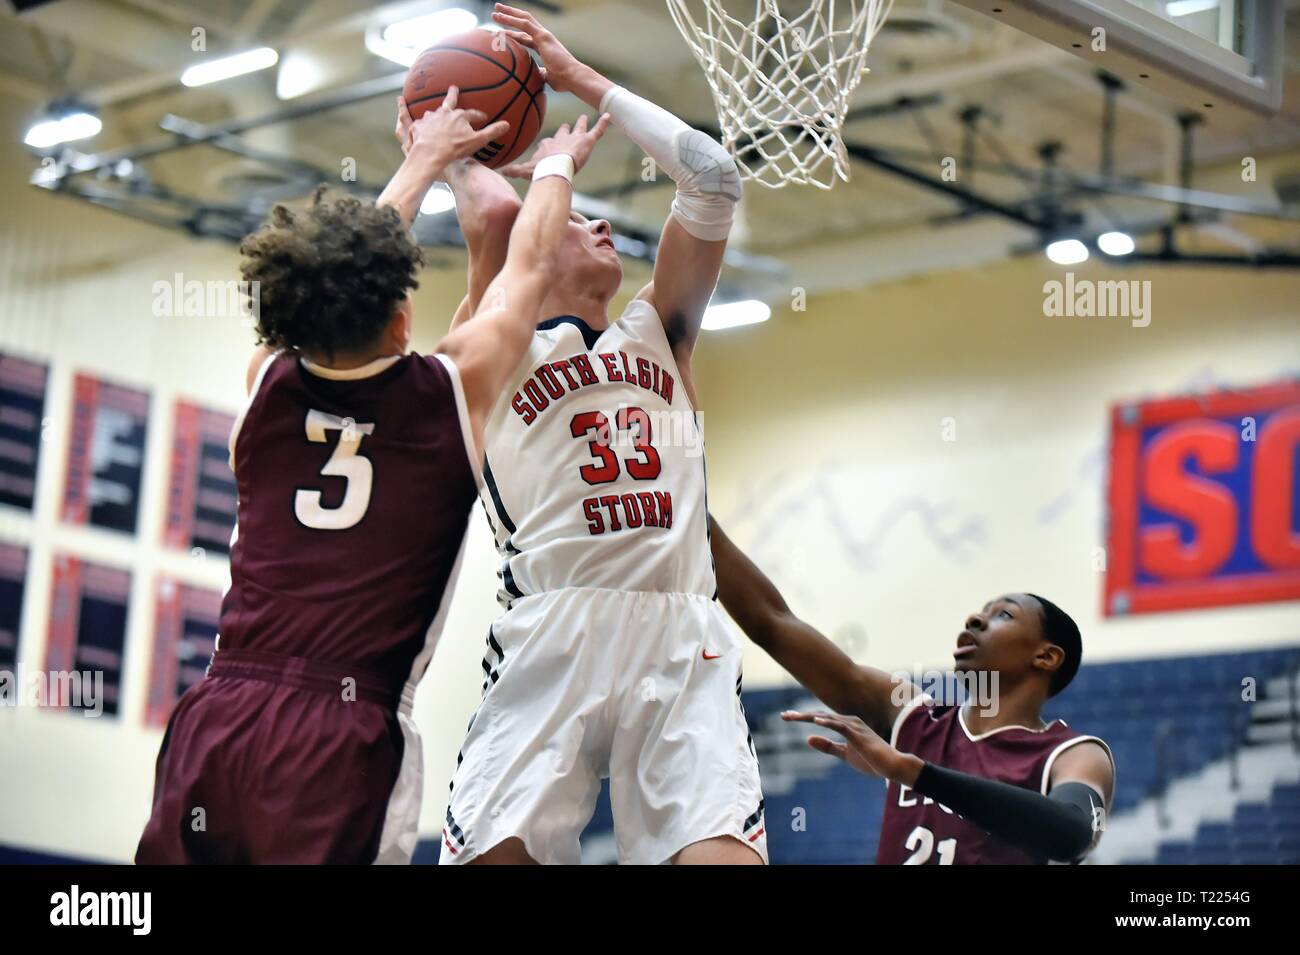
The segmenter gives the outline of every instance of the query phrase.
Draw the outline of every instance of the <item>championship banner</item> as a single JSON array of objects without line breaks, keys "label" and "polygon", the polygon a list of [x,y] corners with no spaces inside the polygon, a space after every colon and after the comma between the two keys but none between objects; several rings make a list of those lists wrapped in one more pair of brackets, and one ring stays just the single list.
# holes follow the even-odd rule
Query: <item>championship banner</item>
[{"label": "championship banner", "polygon": [[0,503],[32,511],[41,438],[48,370],[46,365],[0,354]]},{"label": "championship banner", "polygon": [[166,725],[176,701],[189,687],[203,678],[214,649],[222,595],[216,591],[185,585],[164,576],[158,580],[156,591],[155,634],[145,718],[146,725],[160,728]]},{"label": "championship banner", "polygon": [[1257,388],[1115,406],[1111,418],[1108,544],[1104,611],[1107,616],[1300,599],[1300,381],[1289,381]]},{"label": "championship banner", "polygon": [[88,524],[134,534],[137,521],[149,403],[148,393],[111,384],[89,375],[77,374],[74,381],[73,410],[63,516],[65,521],[75,524]]},{"label": "championship banner", "polygon": [[[102,679],[102,711],[109,715],[117,715],[122,677],[130,578],[129,571],[88,563],[66,555],[55,557],[45,668],[49,674],[82,673],[95,676],[96,685]],[[70,705],[67,700],[49,699],[49,705]]]},{"label": "championship banner", "polygon": [[0,670],[12,670],[16,662],[22,612],[24,601],[25,583],[28,555],[26,548],[7,544],[0,544]]},{"label": "championship banner", "polygon": [[210,410],[186,401],[176,401],[167,510],[164,537],[164,546],[187,550],[200,548],[207,552],[228,554],[236,516],[238,494],[234,476],[229,466],[228,440],[234,425],[234,416]]}]

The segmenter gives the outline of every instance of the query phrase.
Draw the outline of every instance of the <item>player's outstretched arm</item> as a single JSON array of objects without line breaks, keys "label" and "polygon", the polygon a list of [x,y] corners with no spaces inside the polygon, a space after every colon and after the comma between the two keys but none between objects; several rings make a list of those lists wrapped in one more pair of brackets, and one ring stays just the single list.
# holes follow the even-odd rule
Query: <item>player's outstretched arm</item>
[{"label": "player's outstretched arm", "polygon": [[487,117],[482,111],[457,109],[459,89],[452,85],[439,109],[429,111],[408,125],[403,140],[404,161],[377,200],[377,205],[394,207],[407,229],[412,225],[426,194],[435,182],[443,178],[448,165],[456,160],[471,156],[491,140],[504,135],[510,125],[501,120],[482,129],[474,129],[474,123],[483,123]]},{"label": "player's outstretched arm", "polygon": [[[505,262],[510,232],[523,202],[506,178],[531,179],[538,155],[528,160],[508,165],[499,171],[491,169],[471,158],[457,160],[447,165],[443,176],[455,199],[457,216],[468,254],[467,296],[455,313],[450,328],[454,329],[474,314],[489,283],[501,270]],[[398,119],[395,133],[404,150],[408,148],[412,121],[404,100],[398,97]],[[604,127],[599,124],[584,134],[594,142],[603,132]]]},{"label": "player's outstretched arm", "polygon": [[[447,164],[442,176],[455,198],[457,216],[468,253],[468,308],[458,309],[451,325],[452,329],[475,312],[487,286],[504,265],[509,235],[522,204],[520,197],[501,174],[468,156]],[[397,119],[395,134],[405,153],[410,147],[413,122],[403,96],[397,98]]]},{"label": "player's outstretched arm", "polygon": [[[477,131],[473,125],[487,119],[481,111],[456,108],[459,90],[452,85],[440,109],[425,113],[418,121],[412,121],[407,112],[404,127],[400,116],[398,131],[405,159],[376,201],[377,205],[394,207],[405,228],[410,228],[429,189],[443,175],[447,165],[462,157],[470,156],[492,138],[508,131],[508,123],[502,121]],[[272,352],[264,344],[254,347],[246,373],[246,391],[251,392],[259,371]]]},{"label": "player's outstretched arm", "polygon": [[455,362],[465,394],[475,446],[481,449],[484,425],[501,391],[526,352],[538,321],[538,316],[569,223],[573,176],[585,163],[609,121],[603,116],[589,135],[586,116],[582,116],[571,131],[567,124],[539,147],[540,158],[531,185],[511,231],[505,263],[500,273],[491,281],[472,320],[449,333],[436,349]]},{"label": "player's outstretched arm", "polygon": [[662,108],[619,86],[578,60],[530,12],[498,3],[492,17],[518,42],[538,52],[545,62],[547,83],[557,90],[570,92],[592,106],[610,114],[614,123],[677,183],[677,193],[658,248],[653,279],[637,296],[651,302],[661,317],[682,372],[689,379],[689,362],[706,307],[718,280],[727,239],[741,194],[740,174],[733,158],[719,143]]},{"label": "player's outstretched arm", "polygon": [[910,682],[898,680],[881,670],[856,664],[829,639],[794,614],[770,579],[726,536],[710,516],[710,536],[721,604],[749,637],[818,698],[837,712],[857,716],[888,738],[895,718],[903,705],[920,691]]},{"label": "player's outstretched arm", "polygon": [[816,735],[807,740],[813,749],[837,757],[865,774],[892,780],[934,800],[988,832],[1020,848],[1058,862],[1077,862],[1096,844],[1104,827],[1105,812],[1113,789],[1113,769],[1106,751],[1095,742],[1083,741],[1062,753],[1056,762],[1067,761],[1071,769],[1052,773],[1048,796],[1010,784],[938,766],[895,748],[862,720],[837,714],[785,712],[781,717],[787,721],[811,723],[842,735],[843,743]]},{"label": "player's outstretched arm", "polygon": [[455,198],[457,215],[468,252],[467,283],[467,307],[463,317],[468,318],[476,311],[489,284],[504,267],[511,230],[522,206],[522,202],[514,189],[501,174],[472,159],[454,162],[448,167],[446,179]]}]

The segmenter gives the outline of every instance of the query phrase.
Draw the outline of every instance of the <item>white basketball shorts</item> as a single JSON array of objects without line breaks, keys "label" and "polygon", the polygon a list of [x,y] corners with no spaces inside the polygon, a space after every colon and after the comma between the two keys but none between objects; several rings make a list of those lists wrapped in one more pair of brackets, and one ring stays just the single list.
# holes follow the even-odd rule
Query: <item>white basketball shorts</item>
[{"label": "white basketball shorts", "polygon": [[622,863],[659,865],[693,842],[730,835],[750,847],[766,862],[767,852],[758,764],[739,698],[742,648],[738,634],[714,601],[701,595],[572,588],[525,596],[494,623],[489,636],[484,697],[471,723],[453,779],[440,859],[441,864],[464,863],[511,837],[519,837],[535,861],[576,865],[580,860],[579,837],[593,813],[601,778],[609,777],[617,852]]}]

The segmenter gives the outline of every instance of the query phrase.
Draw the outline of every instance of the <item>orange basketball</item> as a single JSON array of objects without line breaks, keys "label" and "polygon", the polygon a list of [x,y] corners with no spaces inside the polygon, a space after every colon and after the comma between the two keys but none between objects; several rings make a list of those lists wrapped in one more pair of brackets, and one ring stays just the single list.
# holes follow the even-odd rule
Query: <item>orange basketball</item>
[{"label": "orange basketball", "polygon": [[410,68],[405,81],[403,94],[413,119],[417,119],[426,111],[440,106],[450,85],[460,89],[458,108],[482,110],[487,116],[486,124],[505,119],[510,127],[502,142],[492,141],[473,157],[490,167],[496,168],[512,161],[531,145],[543,125],[546,105],[543,79],[537,66],[525,48],[503,33],[474,29],[445,39],[422,52]]}]

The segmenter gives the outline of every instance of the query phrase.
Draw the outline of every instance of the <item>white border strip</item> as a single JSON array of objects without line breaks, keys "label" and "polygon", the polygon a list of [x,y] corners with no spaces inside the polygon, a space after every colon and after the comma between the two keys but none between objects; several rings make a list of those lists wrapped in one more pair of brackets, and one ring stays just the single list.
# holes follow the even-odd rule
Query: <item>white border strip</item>
[{"label": "white border strip", "polygon": [[[1049,786],[1051,769],[1059,755],[1075,745],[1086,742],[1091,742],[1099,744],[1105,752],[1111,764],[1112,772],[1112,791],[1114,787],[1114,778],[1116,774],[1116,768],[1114,759],[1109,747],[1101,738],[1093,736],[1079,736],[1065,741],[1056,747],[1049,756],[1044,766],[1040,786],[1041,795],[1047,795]],[[1105,793],[1098,793],[1099,797],[1105,802]],[[1091,788],[1095,791],[1095,787],[1089,786]]]},{"label": "white border strip", "polygon": [[898,736],[905,718],[917,707],[921,705],[928,705],[932,704],[932,698],[924,692],[919,692],[903,706],[896,717],[891,728],[890,745],[896,748]]},{"label": "white border strip", "polygon": [[965,703],[958,710],[958,721],[964,733],[971,742],[977,742],[1005,731],[1017,729],[1036,734],[1041,734],[1047,732],[1056,724],[1066,725],[1063,720],[1055,719],[1043,727],[1037,729],[1017,724],[1013,724],[992,729],[977,735],[972,734],[966,724],[964,717]]},{"label": "white border strip", "polygon": [[399,772],[389,799],[374,865],[409,865],[418,841],[418,822],[421,808],[423,787],[423,755],[422,742],[418,728],[408,713],[400,710],[397,716],[403,737],[403,754]]},{"label": "white border strip", "polygon": [[300,357],[300,361],[304,369],[315,376],[330,380],[357,380],[373,377],[390,367],[404,356],[398,355],[380,357],[362,366],[349,369],[335,369],[315,363],[304,357]]},{"label": "white border strip", "polygon": [[237,439],[247,414],[259,392],[263,379],[272,364],[283,352],[276,352],[267,356],[260,366],[249,392],[247,398],[238,414],[232,429],[228,444],[229,457],[228,462],[233,473],[235,469],[235,449]]},{"label": "white border strip", "polygon": [[482,475],[482,460],[475,446],[473,433],[462,383],[458,368],[450,357],[442,353],[436,353],[434,357],[445,367],[450,377],[455,398],[458,416],[470,468],[477,488],[481,491],[485,487]]}]

